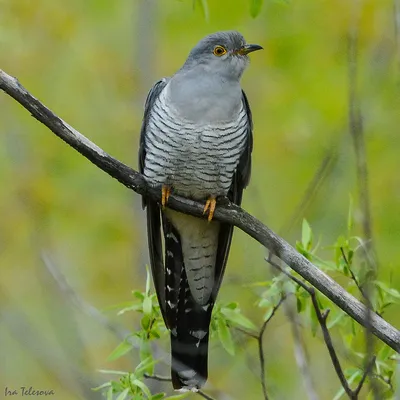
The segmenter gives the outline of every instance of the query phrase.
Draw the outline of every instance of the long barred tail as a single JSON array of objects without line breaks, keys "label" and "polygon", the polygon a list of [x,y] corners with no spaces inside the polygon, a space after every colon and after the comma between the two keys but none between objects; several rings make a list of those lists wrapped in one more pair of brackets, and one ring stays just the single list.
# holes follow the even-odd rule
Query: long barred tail
[{"label": "long barred tail", "polygon": [[202,307],[194,302],[189,289],[185,272],[183,269],[178,305],[177,320],[176,331],[171,330],[171,343],[172,365],[171,376],[174,389],[187,388],[185,389],[200,388],[206,383],[208,372],[208,351],[209,329],[212,307],[211,303]]},{"label": "long barred tail", "polygon": [[190,292],[183,261],[181,240],[178,232],[165,216],[163,217],[165,241],[165,277],[166,323],[171,333],[171,353],[172,359],[171,376],[174,389],[190,389],[203,387],[207,379],[207,375],[209,328],[213,304],[211,302],[202,306],[194,301]]}]

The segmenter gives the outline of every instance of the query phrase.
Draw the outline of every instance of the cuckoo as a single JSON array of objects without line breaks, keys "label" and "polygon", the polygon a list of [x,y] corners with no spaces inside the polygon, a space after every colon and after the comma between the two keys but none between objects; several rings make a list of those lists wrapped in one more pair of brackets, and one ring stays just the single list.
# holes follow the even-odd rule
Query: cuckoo
[{"label": "cuckoo", "polygon": [[[260,45],[248,44],[240,33],[235,31],[225,31],[212,34],[204,38],[193,48],[181,69],[171,77],[159,80],[151,89],[146,100],[140,140],[139,159],[139,168],[148,183],[161,189],[161,204],[149,198],[143,198],[143,205],[146,209],[149,252],[153,279],[161,311],[166,325],[170,332],[172,365],[171,374],[174,389],[196,390],[203,386],[207,378],[207,368],[209,329],[212,311],[223,277],[233,233],[233,226],[213,220],[213,216],[217,200],[224,198],[240,206],[244,188],[248,185],[251,171],[252,133],[252,118],[248,100],[240,85],[240,79],[249,62],[248,53],[262,49]],[[170,193],[205,202],[204,212],[208,219],[201,219],[171,210],[167,206]]]}]

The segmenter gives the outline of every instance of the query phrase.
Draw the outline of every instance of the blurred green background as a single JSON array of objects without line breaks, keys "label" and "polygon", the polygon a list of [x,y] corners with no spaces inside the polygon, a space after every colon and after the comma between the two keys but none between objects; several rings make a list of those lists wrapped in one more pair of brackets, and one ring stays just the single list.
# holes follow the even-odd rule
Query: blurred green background
[{"label": "blurred green background", "polygon": [[[250,43],[261,44],[265,50],[255,54],[242,82],[252,107],[255,128],[252,181],[244,196],[244,208],[293,243],[299,236],[302,217],[306,217],[325,247],[345,231],[350,194],[358,205],[354,151],[348,127],[348,85],[347,36],[355,4],[347,0],[327,1],[315,0],[265,1],[257,18],[250,17],[250,0],[221,0],[208,2],[208,16],[190,0],[68,0],[0,0],[0,68],[12,75],[59,116],[118,159],[136,168],[139,134],[145,96],[155,80],[172,74],[181,66],[193,45],[206,34],[225,29],[238,29]],[[107,380],[96,371],[101,368],[133,370],[139,359],[135,352],[112,363],[106,359],[120,340],[97,320],[76,309],[72,297],[61,290],[48,273],[44,260],[61,272],[79,297],[100,310],[131,299],[131,289],[144,289],[145,266],[148,261],[144,213],[141,209],[141,199],[70,149],[12,99],[0,93],[0,343],[1,347],[0,390],[25,386],[55,390],[55,399],[101,398],[87,389]],[[357,84],[363,118],[369,174],[373,235],[380,264],[379,276],[386,281],[393,275],[393,286],[400,289],[398,246],[400,235],[400,123],[399,68],[400,44],[396,41],[393,2],[389,0],[359,0],[359,49]],[[255,399],[262,397],[256,344],[250,341],[242,343],[236,357],[230,357],[216,340],[210,344],[210,386],[218,398]],[[245,314],[259,325],[264,311],[254,307],[254,289],[245,286],[270,276],[270,269],[263,260],[265,251],[244,233],[236,231],[220,301],[239,301]],[[281,311],[269,326],[265,336],[267,383],[273,399],[302,399],[306,397],[294,357],[290,324]],[[313,339],[306,328],[304,333],[314,384],[322,399],[332,398],[339,385],[320,335]],[[296,212],[314,175],[327,155],[331,161],[308,206]],[[105,315],[127,329],[138,329],[138,319],[132,312],[117,318],[112,310]],[[392,324],[400,326],[399,308],[385,315]]]}]

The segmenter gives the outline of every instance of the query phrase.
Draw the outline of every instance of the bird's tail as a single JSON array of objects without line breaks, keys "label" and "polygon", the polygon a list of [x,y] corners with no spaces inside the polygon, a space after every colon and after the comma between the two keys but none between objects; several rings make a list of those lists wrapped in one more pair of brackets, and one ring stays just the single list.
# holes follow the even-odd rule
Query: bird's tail
[{"label": "bird's tail", "polygon": [[201,305],[194,300],[190,290],[183,260],[181,240],[179,233],[164,215],[163,219],[166,251],[165,258],[166,310],[165,321],[171,333],[171,353],[172,359],[171,376],[174,389],[184,389],[189,390],[202,387],[207,379],[208,344],[209,336],[209,328],[213,304],[212,297],[207,304]]},{"label": "bird's tail", "polygon": [[202,306],[195,302],[191,295],[186,275],[183,267],[180,283],[179,296],[177,310],[177,316],[175,329],[171,329],[171,349],[172,361],[171,376],[174,389],[185,389],[189,390],[202,387],[206,383],[208,372],[208,351],[209,329],[213,305],[211,302]]},{"label": "bird's tail", "polygon": [[174,389],[185,389],[190,390],[194,388],[200,389],[205,383],[207,379],[208,369],[207,370],[208,354],[208,344],[209,334],[208,331],[202,339],[198,339],[188,334],[183,336],[171,334],[171,351],[172,359],[171,376]]}]

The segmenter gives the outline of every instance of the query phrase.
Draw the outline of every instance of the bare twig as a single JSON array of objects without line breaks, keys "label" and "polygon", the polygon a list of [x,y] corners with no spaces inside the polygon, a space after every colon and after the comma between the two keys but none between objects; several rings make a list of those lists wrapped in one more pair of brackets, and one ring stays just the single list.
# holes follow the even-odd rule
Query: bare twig
[{"label": "bare twig", "polygon": [[351,389],[345,376],[336,352],[332,340],[326,321],[329,315],[330,310],[328,309],[321,311],[318,303],[317,294],[314,288],[307,285],[296,277],[292,275],[276,263],[270,259],[266,261],[279,270],[294,281],[310,294],[311,299],[323,336],[327,348],[334,368],[343,388],[350,399],[354,400],[358,399],[358,395],[362,388],[366,378],[370,374],[375,362],[375,356],[373,356],[367,364],[359,384],[355,390]]},{"label": "bare twig", "polygon": [[362,295],[365,300],[368,304],[370,308],[372,308],[368,297],[363,288],[359,282],[353,271],[347,258],[344,251],[343,247],[340,247],[341,253],[344,260],[347,266],[350,273],[352,279]]},{"label": "bare twig", "polygon": [[[262,223],[239,207],[230,203],[228,204],[220,204],[217,208],[213,218],[222,222],[226,222],[238,227],[266,247],[279,258],[325,295],[339,307],[363,326],[370,325],[373,333],[396,351],[400,351],[400,331],[372,312],[371,319],[367,319],[368,309],[364,305],[332,279],[300,254],[291,246]],[[105,172],[139,194],[147,196],[160,201],[161,195],[159,190],[148,185],[142,175],[109,155],[57,116],[29,93],[17,80],[0,69],[0,88],[24,106],[37,119],[45,125],[64,141]],[[172,195],[169,199],[168,207],[192,215],[204,218],[203,213],[204,204],[177,196]]]},{"label": "bare twig", "polygon": [[[353,146],[355,154],[358,189],[358,194],[361,212],[362,226],[366,252],[366,260],[370,267],[374,275],[376,275],[376,261],[370,264],[368,261],[372,256],[376,257],[373,246],[372,237],[372,221],[368,183],[368,168],[366,156],[365,141],[361,108],[357,89],[358,45],[358,38],[359,22],[361,11],[361,3],[353,2],[353,17],[350,22],[350,26],[348,38],[348,68],[349,90],[349,123],[350,133],[353,140]],[[366,302],[367,308],[365,331],[367,358],[372,358],[375,346],[374,339],[371,333],[371,321],[372,317],[371,296],[372,287],[369,280],[365,285],[365,289],[363,295]],[[371,378],[371,386],[374,398],[379,400],[380,396],[378,388]],[[368,365],[366,365],[364,370],[368,371]]]},{"label": "bare twig", "polygon": [[150,379],[159,381],[164,382],[171,382],[171,377],[158,375],[156,374],[151,375],[147,373],[145,373],[144,376],[146,379]]},{"label": "bare twig", "polygon": [[358,17],[359,10],[356,10],[357,14],[350,28],[348,40],[348,68],[349,90],[349,127],[351,136],[353,140],[353,147],[355,152],[356,160],[357,177],[359,198],[361,211],[362,225],[365,239],[370,243],[372,238],[372,229],[369,194],[368,183],[368,170],[367,166],[364,133],[362,121],[362,116],[359,103],[357,91],[357,63],[358,29]]},{"label": "bare twig", "polygon": [[376,358],[377,357],[373,356],[372,357],[370,360],[367,364],[362,377],[357,387],[356,388],[353,393],[356,399],[363,386],[368,375],[372,375],[371,373],[374,365],[375,363]]},{"label": "bare twig", "polygon": [[261,382],[264,398],[266,400],[268,400],[268,396],[267,392],[265,374],[265,359],[263,345],[263,337],[268,324],[274,316],[276,312],[281,305],[287,296],[283,293],[279,301],[273,308],[270,315],[264,322],[260,330],[259,334],[257,338],[259,354],[260,366],[260,374]]}]

